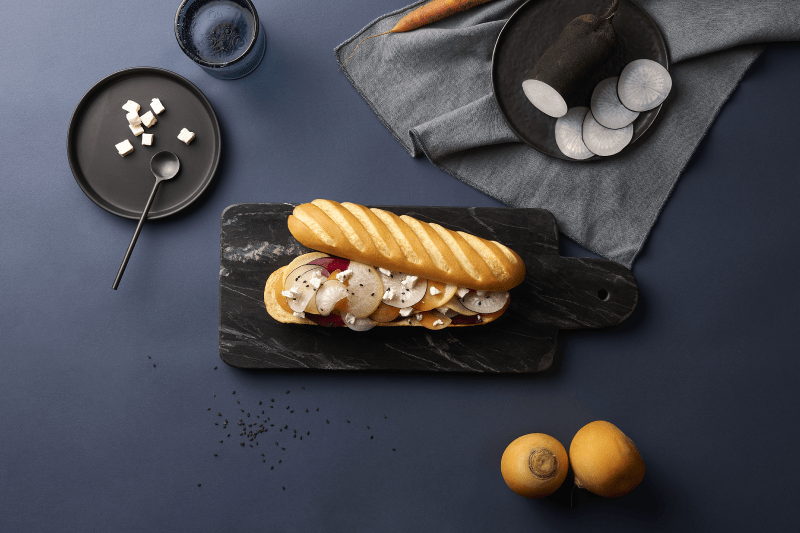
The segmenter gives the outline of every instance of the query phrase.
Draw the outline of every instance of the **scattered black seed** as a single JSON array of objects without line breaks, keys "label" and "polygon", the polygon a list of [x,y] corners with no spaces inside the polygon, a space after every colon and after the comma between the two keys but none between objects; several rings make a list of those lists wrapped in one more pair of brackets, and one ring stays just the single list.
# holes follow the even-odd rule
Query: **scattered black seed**
[{"label": "scattered black seed", "polygon": [[237,400],[237,404],[240,404],[240,401]]},{"label": "scattered black seed", "polygon": [[387,417],[385,414],[384,416],[385,420]]},{"label": "scattered black seed", "polygon": [[264,410],[262,410],[261,414],[265,414]]},{"label": "scattered black seed", "polygon": [[229,434],[228,432],[227,437],[230,437],[230,433]]},{"label": "scattered black seed", "polygon": [[347,423],[350,423],[350,420],[346,420]]},{"label": "scattered black seed", "polygon": [[327,419],[326,418],[326,423],[330,424],[329,423],[329,420]]},{"label": "scattered black seed", "polygon": [[281,449],[285,451],[285,447],[281,447]]},{"label": "scattered black seed", "polygon": [[274,402],[274,398],[271,398],[270,401],[273,402]]},{"label": "scattered black seed", "polygon": [[266,455],[263,453],[261,453],[261,456],[263,457]]},{"label": "scattered black seed", "polygon": [[232,391],[232,394],[235,394],[236,392],[237,391]]},{"label": "scattered black seed", "polygon": [[222,417],[220,416],[222,416],[220,411],[219,413],[218,411],[218,416]]},{"label": "scattered black seed", "polygon": [[302,440],[302,434],[300,437],[300,440]]},{"label": "scattered black seed", "polygon": [[274,468],[274,466],[270,466],[272,467],[269,469],[273,470]]},{"label": "scattered black seed", "polygon": [[295,429],[292,431],[295,433],[297,433],[297,430]]},{"label": "scattered black seed", "polygon": [[251,445],[250,443],[249,447],[253,447],[252,443]]},{"label": "scattered black seed", "polygon": [[[218,441],[221,443],[223,443],[223,440]],[[227,435],[230,436],[230,435],[231,434]]]},{"label": "scattered black seed", "polygon": [[214,453],[214,457],[217,457],[219,455],[215,454]]},{"label": "scattered black seed", "polygon": [[371,441],[374,437],[375,436],[370,436]]},{"label": "scattered black seed", "polygon": [[285,486],[282,486],[282,490],[285,490]]},{"label": "scattered black seed", "polygon": [[273,408],[273,406],[271,405],[268,407]]},{"label": "scattered black seed", "polygon": [[261,461],[265,463],[265,459],[261,459],[263,460]]},{"label": "scattered black seed", "polygon": [[148,355],[148,357],[147,355],[148,359],[151,359],[151,356]]},{"label": "scattered black seed", "polygon": [[214,370],[217,370],[217,368],[215,365]]},{"label": "scattered black seed", "polygon": [[375,293],[372,293],[371,296],[374,297],[375,295]]},{"label": "scattered black seed", "polygon": [[242,447],[246,446],[245,445],[244,442],[240,443],[241,448]]},{"label": "scattered black seed", "polygon": [[244,412],[244,410],[242,409],[239,410],[242,412]]},{"label": "scattered black seed", "polygon": [[310,435],[310,431],[307,431],[307,435]]},{"label": "scattered black seed", "polygon": [[212,409],[209,407],[206,409],[210,411]]},{"label": "scattered black seed", "polygon": [[319,408],[316,408],[316,411],[319,411]]},{"label": "scattered black seed", "polygon": [[370,429],[370,426],[366,426],[367,429]]},{"label": "scattered black seed", "polygon": [[291,392],[288,390],[287,389],[286,394],[289,394]]},{"label": "scattered black seed", "polygon": [[262,405],[262,401],[260,401],[259,400],[258,405]]},{"label": "scattered black seed", "polygon": [[294,411],[295,410],[290,410],[290,413],[293,413]]},{"label": "scattered black seed", "polygon": [[219,425],[219,423],[217,422],[215,422],[215,425]]},{"label": "scattered black seed", "polygon": [[153,364],[153,367],[156,367],[156,364]]},{"label": "scattered black seed", "polygon": [[290,406],[287,406],[286,409],[288,410]]},{"label": "scattered black seed", "polygon": [[278,444],[277,440],[275,443],[276,447]]},{"label": "scattered black seed", "polygon": [[278,463],[279,462],[280,463],[283,461],[279,459]]},{"label": "scattered black seed", "polygon": [[200,487],[201,487],[201,484],[198,483],[197,486]]},{"label": "scattered black seed", "polygon": [[247,413],[247,417],[250,417],[250,413]]},{"label": "scattered black seed", "polygon": [[305,412],[309,412],[308,409],[305,409]]},{"label": "scattered black seed", "polygon": [[394,448],[392,448],[392,451],[396,451],[396,449]]},{"label": "scattered black seed", "polygon": [[214,397],[217,395],[213,394],[211,395]]}]

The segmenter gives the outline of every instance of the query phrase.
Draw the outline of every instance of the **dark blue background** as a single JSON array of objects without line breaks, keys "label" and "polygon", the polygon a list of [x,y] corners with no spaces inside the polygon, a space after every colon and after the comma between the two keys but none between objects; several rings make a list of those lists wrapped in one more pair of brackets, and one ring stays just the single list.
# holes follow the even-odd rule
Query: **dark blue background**
[{"label": "dark blue background", "polygon": [[[480,376],[245,372],[227,367],[217,358],[219,217],[226,205],[243,202],[305,202],[318,197],[374,204],[494,206],[499,204],[421,160],[410,159],[338,70],[331,50],[374,18],[402,6],[395,0],[255,1],[269,38],[266,59],[253,75],[234,83],[212,79],[181,54],[171,28],[177,1],[81,2],[17,2],[1,6],[5,43],[0,81],[0,352],[0,531],[493,531],[784,530],[795,524],[793,501],[797,500],[800,308],[798,283],[800,106],[800,44],[772,45],[746,76],[705,138],[666,206],[634,270],[640,285],[641,303],[629,322],[611,331],[564,334],[554,368],[537,376]],[[205,92],[217,112],[223,133],[223,158],[216,182],[192,210],[145,226],[118,292],[110,287],[136,223],[98,209],[78,188],[68,166],[64,142],[71,113],[86,90],[109,73],[132,66],[160,66],[185,76]],[[636,442],[648,465],[644,483],[627,497],[609,501],[576,490],[571,508],[569,486],[542,502],[522,499],[506,488],[498,470],[501,453],[510,441],[526,432],[548,432],[567,447],[578,428],[598,418],[614,422]],[[271,430],[252,448],[239,446],[237,419],[258,415],[272,397],[277,406],[264,414],[304,436],[302,441]],[[563,254],[588,255],[577,246],[562,239]],[[219,411],[231,422],[226,430],[216,424]]]}]

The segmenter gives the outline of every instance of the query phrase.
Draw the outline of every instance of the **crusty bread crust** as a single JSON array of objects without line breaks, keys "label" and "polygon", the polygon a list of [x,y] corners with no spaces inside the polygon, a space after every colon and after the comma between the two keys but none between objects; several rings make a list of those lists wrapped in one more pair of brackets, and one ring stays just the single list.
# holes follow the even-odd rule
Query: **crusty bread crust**
[{"label": "crusty bread crust", "polygon": [[310,203],[298,205],[288,219],[289,230],[298,241],[309,248],[389,270],[397,270],[424,278],[478,290],[508,290],[522,282],[525,276],[525,265],[517,254],[500,243],[483,239],[464,232],[449,230],[438,225],[425,223],[408,216],[399,216],[386,211],[350,203],[339,203],[327,200],[315,200]]},{"label": "crusty bread crust", "polygon": [[[264,300],[266,308],[269,314],[276,320],[283,323],[287,323],[311,325],[317,325],[311,319],[295,317],[291,311],[285,303],[285,297],[281,296],[280,292],[283,288],[283,283],[285,267],[281,267],[270,275],[265,285],[264,294]],[[488,324],[501,316],[507,307],[507,305],[502,310],[492,314],[487,315],[483,315],[483,321],[477,324],[470,324],[475,326]],[[412,326],[412,318],[408,318],[400,321],[387,323],[376,323],[377,326]],[[447,327],[464,327],[469,326],[469,324],[452,324]]]}]

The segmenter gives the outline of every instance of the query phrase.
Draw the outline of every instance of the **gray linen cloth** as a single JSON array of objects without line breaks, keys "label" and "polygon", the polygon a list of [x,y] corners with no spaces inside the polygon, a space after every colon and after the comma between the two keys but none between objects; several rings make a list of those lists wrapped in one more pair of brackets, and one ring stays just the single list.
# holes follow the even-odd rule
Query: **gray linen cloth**
[{"label": "gray linen cloth", "polygon": [[[459,179],[510,206],[546,208],[556,216],[562,233],[594,252],[630,268],[685,165],[732,91],[762,50],[765,42],[800,40],[800,0],[638,0],[661,28],[669,49],[673,90],[648,135],[618,157],[591,164],[563,161],[548,157],[522,143],[506,125],[493,97],[490,72],[493,47],[503,24],[524,0],[496,0],[411,32],[387,35],[365,42],[342,70],[379,118],[412,156],[426,155],[435,165]],[[429,0],[423,0],[374,21],[334,50],[340,66],[362,38],[391,29],[404,14]]]}]

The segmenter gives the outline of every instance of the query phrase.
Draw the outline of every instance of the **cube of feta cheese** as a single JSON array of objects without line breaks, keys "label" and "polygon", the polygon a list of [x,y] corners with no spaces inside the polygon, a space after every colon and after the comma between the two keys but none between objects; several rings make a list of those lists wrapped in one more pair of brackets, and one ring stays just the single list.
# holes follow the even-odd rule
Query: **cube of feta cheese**
[{"label": "cube of feta cheese", "polygon": [[293,312],[293,316],[300,318],[305,318],[305,313],[303,312]]},{"label": "cube of feta cheese", "polygon": [[148,146],[152,145],[153,139],[153,134],[145,133],[143,134],[142,135],[142,145],[144,145]]},{"label": "cube of feta cheese", "polygon": [[434,327],[441,325],[444,325],[444,322],[440,319],[438,319],[434,321],[432,325]]},{"label": "cube of feta cheese", "polygon": [[153,98],[151,101],[150,106],[154,113],[158,114],[162,113],[165,109],[164,107],[158,98]]},{"label": "cube of feta cheese", "polygon": [[127,139],[115,145],[115,147],[120,155],[124,157],[133,151],[134,149],[133,145]]},{"label": "cube of feta cheese", "polygon": [[406,317],[412,314],[414,310],[413,307],[409,307],[405,308],[401,308],[399,312],[401,316]]},{"label": "cube of feta cheese", "polygon": [[121,107],[129,113],[137,113],[140,109],[140,105],[132,100],[129,100]]},{"label": "cube of feta cheese", "polygon": [[144,130],[141,124],[137,125],[129,125],[129,127],[134,135],[134,136],[138,136],[142,134]]},{"label": "cube of feta cheese", "polygon": [[401,281],[401,285],[407,289],[412,290],[419,276],[407,275],[405,279]]},{"label": "cube of feta cheese", "polygon": [[388,277],[392,277],[390,276],[392,275],[390,270],[382,268],[378,268],[379,272]]},{"label": "cube of feta cheese", "polygon": [[434,296],[439,294],[442,292],[433,286],[431,286],[430,289],[430,294]]},{"label": "cube of feta cheese", "polygon": [[155,117],[151,111],[148,111],[148,112],[141,116],[141,122],[148,128],[154,126],[157,121],[156,117]]},{"label": "cube of feta cheese", "polygon": [[469,289],[467,288],[462,287],[457,289],[457,294],[459,298],[463,298],[469,291]]},{"label": "cube of feta cheese", "polygon": [[352,275],[353,271],[350,269],[346,269],[346,270],[336,274],[336,278],[339,282],[343,283]]},{"label": "cube of feta cheese", "polygon": [[142,123],[142,121],[138,114],[135,112],[131,112],[127,114],[126,113],[126,118],[128,121],[130,125],[138,125]]},{"label": "cube of feta cheese", "polygon": [[194,133],[185,128],[183,128],[178,135],[178,139],[187,144],[190,144],[195,137]]}]

